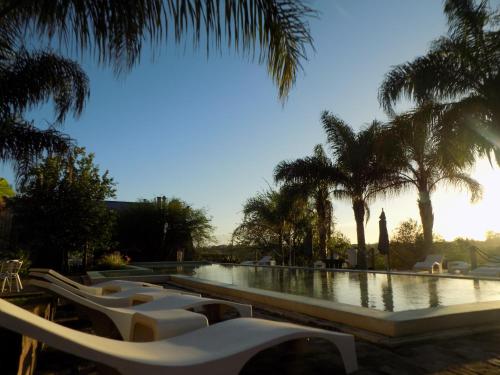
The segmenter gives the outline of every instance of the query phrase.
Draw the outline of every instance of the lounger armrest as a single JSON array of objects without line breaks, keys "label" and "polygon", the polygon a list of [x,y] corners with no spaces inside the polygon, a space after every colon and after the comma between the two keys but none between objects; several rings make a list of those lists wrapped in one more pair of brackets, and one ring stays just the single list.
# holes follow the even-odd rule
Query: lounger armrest
[{"label": "lounger armrest", "polygon": [[199,329],[203,328],[208,326],[208,320],[204,315],[184,310],[171,310],[167,311],[152,311],[145,314],[136,312],[132,318],[131,327],[131,341],[156,341],[176,336]]}]

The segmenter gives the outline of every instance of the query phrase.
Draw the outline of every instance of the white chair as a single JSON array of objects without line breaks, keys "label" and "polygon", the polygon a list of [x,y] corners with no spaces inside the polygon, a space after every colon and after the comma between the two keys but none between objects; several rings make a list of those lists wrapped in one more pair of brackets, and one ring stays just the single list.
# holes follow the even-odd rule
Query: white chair
[{"label": "white chair", "polygon": [[459,273],[462,274],[466,274],[469,272],[470,268],[470,264],[466,262],[462,261],[449,261],[447,265],[448,273],[453,274]]},{"label": "white chair", "polygon": [[[127,307],[135,311],[149,312],[170,310],[173,309],[189,309],[198,312],[206,311],[209,314],[215,314],[216,310],[232,309],[236,311],[240,317],[252,317],[252,305],[238,303],[219,299],[206,298],[190,295],[172,294],[164,295],[158,298],[139,304],[133,304]],[[74,293],[65,288],[44,281],[36,280],[31,280],[32,284],[52,291],[64,297],[77,303],[79,303],[86,297]],[[95,298],[87,300],[99,303],[96,296],[92,296]],[[220,320],[220,313],[215,319]],[[102,307],[110,307],[104,305]]]},{"label": "white chair", "polygon": [[413,270],[418,271],[426,271],[432,274],[435,273],[442,273],[442,265],[444,257],[443,255],[439,254],[431,254],[427,256],[423,262],[418,262],[413,266]]},{"label": "white chair", "polygon": [[63,351],[110,367],[125,375],[160,375],[183,375],[206,374],[233,375],[239,373],[247,361],[261,351],[287,341],[305,338],[321,338],[331,342],[339,349],[347,374],[358,370],[355,348],[354,336],[350,335],[287,323],[251,318],[240,318],[230,320],[165,340],[138,343],[119,341],[91,335],[68,328],[42,318],[8,302],[0,299],[0,326],[45,343],[50,346]]},{"label": "white chair", "polygon": [[[65,299],[74,303],[79,306],[84,308],[91,312],[96,311],[107,316],[113,323],[123,340],[128,341],[152,341],[171,337],[208,326],[208,320],[204,315],[182,309],[168,309],[158,310],[158,308],[138,308],[140,305],[127,308],[115,308],[103,306],[71,292],[54,284],[39,280],[31,280],[31,285],[46,289]],[[97,333],[102,334],[110,332],[109,326],[102,324],[94,324]],[[141,313],[141,318],[134,320],[134,316],[139,310]],[[98,317],[94,320],[91,313],[90,316],[91,320],[95,323],[102,318]]]},{"label": "white chair", "polygon": [[3,293],[5,288],[6,282],[9,286],[9,291],[12,291],[12,282],[14,281],[16,285],[17,292],[23,289],[23,286],[20,278],[19,273],[22,267],[23,261],[17,260],[8,260],[2,264],[2,270],[0,273],[0,280],[2,280],[2,285],[1,292]]}]

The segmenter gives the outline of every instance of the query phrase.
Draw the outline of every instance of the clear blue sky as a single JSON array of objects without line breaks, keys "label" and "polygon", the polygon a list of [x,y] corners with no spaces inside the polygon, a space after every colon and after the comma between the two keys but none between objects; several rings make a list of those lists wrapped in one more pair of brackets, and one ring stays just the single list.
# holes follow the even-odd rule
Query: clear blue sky
[{"label": "clear blue sky", "polygon": [[[117,199],[130,201],[162,195],[179,197],[196,207],[205,207],[213,218],[219,240],[224,243],[241,218],[241,207],[246,199],[267,187],[266,181],[272,182],[273,167],[282,159],[292,159],[310,154],[315,145],[325,140],[319,120],[321,110],[331,110],[356,128],[376,118],[386,119],[377,102],[377,88],[389,67],[424,54],[430,41],[446,31],[441,0],[380,0],[376,1],[324,0],[310,3],[321,12],[319,19],[310,21],[317,52],[311,52],[297,83],[284,107],[277,99],[277,93],[264,67],[228,52],[206,58],[204,52],[170,46],[161,51],[161,55],[151,62],[150,53],[145,53],[140,64],[128,74],[117,79],[110,69],[105,69],[90,60],[83,63],[91,83],[91,97],[81,118],[67,120],[63,129],[94,154],[101,170],[108,169],[118,185]],[[415,193],[397,199],[378,202],[372,207],[372,218],[367,229],[368,241],[376,241],[377,216],[383,205],[388,213],[390,227],[408,216],[417,217]],[[349,204],[335,202],[338,227],[354,240],[354,221]],[[51,119],[51,111],[44,107],[29,114],[36,119]],[[9,178],[13,175],[5,165],[0,172]]]}]

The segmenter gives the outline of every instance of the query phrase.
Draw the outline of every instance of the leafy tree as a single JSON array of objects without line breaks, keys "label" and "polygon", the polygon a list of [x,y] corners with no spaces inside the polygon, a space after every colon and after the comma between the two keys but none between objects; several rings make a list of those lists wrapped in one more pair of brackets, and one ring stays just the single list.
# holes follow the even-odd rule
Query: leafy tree
[{"label": "leafy tree", "polygon": [[82,252],[86,255],[107,250],[110,246],[114,218],[112,213],[107,209],[103,201],[114,196],[115,192],[113,179],[109,177],[108,172],[101,174],[95,165],[93,154],[86,155],[84,148],[75,148],[67,158],[56,156],[47,158],[41,163],[28,171],[26,184],[21,188],[19,195],[12,199],[11,204],[14,214],[14,227],[19,246],[29,250],[33,258],[33,265],[50,267],[61,270],[67,270],[68,252]]},{"label": "leafy tree", "polygon": [[144,200],[133,204],[127,209],[119,213],[116,234],[116,239],[121,249],[127,252],[134,260],[175,260],[178,249],[184,252],[184,260],[193,260],[196,247],[205,246],[213,241],[213,228],[205,210],[193,208],[181,200],[176,198],[168,199],[164,197],[156,200]]},{"label": "leafy tree", "polygon": [[487,0],[446,0],[443,4],[449,27],[448,34],[434,41],[428,53],[412,61],[393,67],[386,76],[380,88],[379,99],[383,107],[389,111],[393,111],[393,104],[403,97],[413,99],[419,104],[429,100],[444,101],[452,101],[451,113],[463,128],[471,128],[475,131],[474,135],[481,148],[482,153],[494,148],[497,158],[500,163],[500,149],[495,142],[500,132],[500,15],[499,9],[492,9]]},{"label": "leafy tree", "polygon": [[369,220],[369,211],[368,204],[378,194],[390,186],[393,175],[390,170],[381,164],[377,157],[377,146],[380,136],[380,124],[376,120],[366,128],[357,133],[339,118],[325,111],[322,115],[323,126],[327,134],[328,143],[333,153],[333,163],[336,167],[338,186],[333,192],[335,198],[351,200],[356,224],[359,266],[366,269],[366,246],[364,226],[365,220]]},{"label": "leafy tree", "polygon": [[331,235],[331,227],[333,216],[332,204],[330,198],[330,188],[334,186],[338,181],[338,171],[329,159],[321,145],[317,145],[314,150],[314,155],[312,156],[290,162],[284,161],[280,162],[275,169],[275,177],[276,181],[282,181],[289,186],[300,189],[306,197],[312,197],[315,203],[315,208],[317,216],[317,231],[319,239],[319,257],[323,259],[327,257],[327,244]]},{"label": "leafy tree", "polygon": [[398,227],[394,231],[391,240],[391,267],[398,269],[411,269],[415,263],[419,260],[423,252],[424,248],[422,227],[414,219],[408,219],[408,220],[401,222]]},{"label": "leafy tree", "polygon": [[80,52],[90,51],[100,63],[113,65],[118,72],[130,68],[139,61],[143,45],[150,44],[155,50],[160,44],[173,41],[178,45],[190,39],[195,47],[199,46],[201,40],[206,40],[207,55],[211,47],[220,50],[225,45],[246,55],[257,56],[259,63],[266,63],[269,74],[278,87],[280,98],[284,98],[295,81],[302,60],[306,58],[306,48],[313,43],[306,19],[317,14],[300,0],[180,0],[176,1],[158,0],[133,0],[124,5],[121,1],[103,0],[48,0],[30,1],[6,0],[0,4],[0,35],[13,39],[28,31],[28,35],[39,38],[43,41],[56,39],[62,47]]},{"label": "leafy tree", "polygon": [[476,201],[481,198],[482,191],[481,185],[466,172],[471,168],[475,160],[475,151],[473,147],[469,147],[463,140],[464,135],[459,131],[449,131],[447,121],[447,114],[441,110],[441,106],[436,106],[432,103],[428,103],[415,110],[394,117],[386,128],[380,142],[382,151],[385,155],[384,162],[391,165],[397,172],[397,179],[393,180],[393,189],[402,189],[415,188],[418,192],[418,204],[423,231],[426,255],[431,251],[433,243],[433,231],[434,215],[432,205],[431,196],[438,186],[445,184],[461,188],[466,188],[471,194],[471,202]]}]

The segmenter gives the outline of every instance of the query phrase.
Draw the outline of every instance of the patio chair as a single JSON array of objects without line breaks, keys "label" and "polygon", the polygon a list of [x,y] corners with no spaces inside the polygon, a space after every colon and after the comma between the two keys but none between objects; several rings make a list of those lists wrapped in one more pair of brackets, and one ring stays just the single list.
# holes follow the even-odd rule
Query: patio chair
[{"label": "patio chair", "polygon": [[430,273],[442,273],[442,265],[444,257],[443,255],[439,254],[431,254],[426,257],[424,261],[420,262],[418,262],[413,266],[413,270],[416,271],[427,271]]},{"label": "patio chair", "polygon": [[75,294],[79,295],[99,304],[110,307],[129,307],[134,305],[148,302],[171,295],[187,294],[186,295],[200,296],[200,294],[171,289],[143,287],[130,288],[122,291],[110,294],[98,295],[93,287],[88,287],[72,281],[73,286],[47,273],[30,272],[30,277],[42,279],[70,291]]},{"label": "patio chair", "polygon": [[354,336],[287,323],[251,318],[241,318],[230,320],[165,340],[138,343],[119,341],[92,335],[68,328],[42,318],[8,302],[0,299],[0,326],[45,343],[54,348],[110,367],[125,375],[145,374],[152,375],[163,374],[168,375],[209,374],[230,375],[237,374],[248,360],[261,351],[287,341],[313,337],[328,340],[338,348],[347,373],[358,370],[355,348]]},{"label": "patio chair", "polygon": [[[222,317],[222,313],[226,310],[231,309],[237,312],[240,317],[252,317],[252,306],[247,304],[243,304],[219,299],[215,299],[189,295],[171,294],[155,300],[141,304],[131,306],[127,308],[130,311],[155,312],[160,312],[173,309],[179,309],[192,310],[196,312],[204,312],[213,320],[219,321]],[[56,285],[44,281],[36,280],[32,280],[32,285],[47,289],[67,299],[79,304],[84,305],[85,297],[80,296]],[[86,300],[96,305],[95,301]],[[101,307],[108,308],[106,305]]]},{"label": "patio chair", "polygon": [[[71,292],[54,284],[45,281],[37,280],[32,280],[31,285],[48,290],[82,308],[92,321],[95,332],[99,335],[110,336],[116,335],[113,329],[115,327],[122,339],[126,341],[152,341],[172,337],[190,331],[208,326],[208,320],[204,315],[186,310],[181,308],[177,309],[167,309],[159,310],[158,306],[146,308],[139,308],[140,305],[127,308],[115,308],[103,306]],[[111,327],[95,312],[103,314],[109,318],[113,323],[114,327]],[[142,315],[142,319],[134,320],[134,316],[139,310]]]},{"label": "patio chair", "polygon": [[5,288],[6,282],[9,286],[9,291],[12,291],[12,282],[15,282],[17,291],[18,292],[23,289],[23,286],[20,278],[19,273],[22,267],[23,261],[15,259],[17,260],[11,260],[5,261],[2,265],[2,270],[0,273],[0,280],[2,280],[2,285],[1,292],[3,293]]},{"label": "patio chair", "polygon": [[270,256],[264,256],[258,261],[257,261],[256,265],[272,265],[272,257]]},{"label": "patio chair", "polygon": [[447,265],[448,273],[453,274],[459,273],[462,274],[467,274],[470,270],[470,264],[466,262],[462,261],[449,261]]}]

